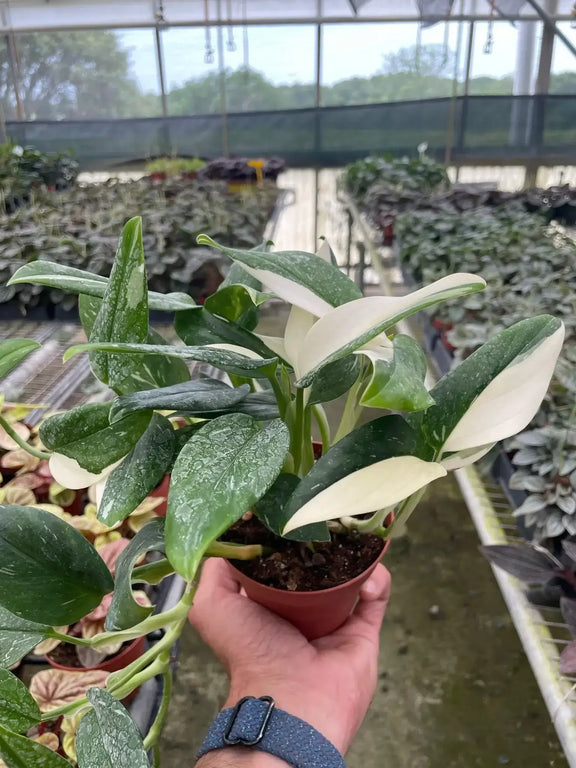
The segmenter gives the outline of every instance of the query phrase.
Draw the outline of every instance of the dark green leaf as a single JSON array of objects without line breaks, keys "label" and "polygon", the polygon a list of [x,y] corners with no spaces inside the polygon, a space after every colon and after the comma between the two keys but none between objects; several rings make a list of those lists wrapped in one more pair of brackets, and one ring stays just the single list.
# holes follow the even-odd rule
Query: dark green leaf
[{"label": "dark green leaf", "polygon": [[212,411],[219,411],[229,407],[233,408],[248,395],[251,389],[247,385],[237,388],[233,388],[218,380],[209,378],[191,381],[173,386],[121,396],[114,401],[110,413],[110,421],[115,422],[134,412],[153,409],[179,411],[185,411],[191,414],[201,416]]},{"label": "dark green leaf", "polygon": [[16,338],[14,339],[8,339],[0,342],[0,377],[4,377],[32,352],[40,347],[39,343],[33,340]]},{"label": "dark green leaf", "polygon": [[362,297],[362,292],[340,269],[313,254],[297,251],[260,252],[227,248],[217,243],[205,235],[200,235],[197,241],[201,244],[214,246],[234,260],[239,262],[252,269],[273,273],[283,279],[294,283],[313,293],[334,307]]},{"label": "dark green leaf", "polygon": [[132,573],[137,561],[143,555],[152,550],[164,553],[165,549],[164,538],[165,518],[158,518],[148,523],[139,531],[119,557],[115,568],[115,585],[113,599],[105,621],[105,630],[112,631],[127,629],[144,620],[153,611],[152,607],[141,606],[134,598],[132,591]]},{"label": "dark green leaf", "polygon": [[50,627],[25,620],[13,614],[0,605],[0,668],[8,668],[15,664],[40,642],[46,638]]},{"label": "dark green leaf", "polygon": [[[245,285],[230,284],[223,287],[221,286],[218,291],[206,299],[204,307],[213,315],[217,315],[237,324],[242,327],[252,331],[256,326],[258,321],[258,307],[273,296],[273,294],[261,292]],[[235,264],[232,266],[240,266]]]},{"label": "dark green leaf", "polygon": [[94,709],[86,714],[81,721],[78,730],[76,744],[79,768],[150,768],[146,752],[137,726],[124,706],[103,689],[91,688],[87,694],[88,698]]},{"label": "dark green leaf", "polygon": [[166,533],[167,556],[174,567],[186,580],[193,577],[204,552],[211,542],[215,539],[263,496],[280,472],[289,446],[289,434],[286,425],[280,420],[271,421],[261,428],[255,420],[243,414],[231,414],[216,419],[192,436],[181,452],[174,466],[169,494]]},{"label": "dark green leaf", "polygon": [[29,507],[1,505],[0,510],[0,604],[19,617],[53,626],[73,624],[101,603],[102,597],[113,589],[114,583],[107,566],[89,542],[69,524],[47,511]]},{"label": "dark green leaf", "polygon": [[225,350],[201,346],[196,347],[176,346],[170,346],[164,347],[156,345],[110,344],[81,344],[70,347],[63,356],[65,361],[74,355],[83,352],[89,352],[96,348],[102,351],[129,354],[160,354],[209,363],[229,373],[256,378],[268,378],[274,371],[278,362],[278,358],[262,359],[254,359],[238,353]]},{"label": "dark green leaf", "polygon": [[[173,357],[156,355],[143,355],[142,364],[133,376],[124,383],[121,391],[139,391],[149,386],[154,387],[164,387],[190,380],[190,373],[185,361]],[[87,337],[90,337],[95,319],[101,306],[101,299],[81,293],[79,297],[79,312],[81,321]],[[154,345],[169,345],[162,335],[152,328],[149,328],[148,333],[147,343]]]},{"label": "dark green leaf", "polygon": [[173,462],[176,446],[175,432],[169,420],[159,414],[155,413],[141,438],[119,466],[115,468],[107,478],[102,499],[98,511],[98,519],[106,525],[111,527],[128,517],[136,508],[156,487],[170,468]]},{"label": "dark green leaf", "polygon": [[[108,284],[108,278],[89,272],[53,262],[37,260],[25,265],[17,270],[10,280],[8,284],[32,283],[60,289],[79,294],[84,294],[103,298]],[[164,294],[148,291],[148,309],[169,312],[189,309],[196,306],[192,298],[182,293],[172,293]]]},{"label": "dark green leaf", "polygon": [[426,358],[418,342],[409,336],[400,334],[393,338],[393,355],[392,360],[372,359],[372,377],[360,399],[361,405],[409,412],[425,410],[435,403],[424,384],[427,370]]},{"label": "dark green leaf", "polygon": [[[148,338],[148,297],[142,237],[142,218],[136,217],[127,222],[122,232],[115,260],[99,312],[95,320],[89,340],[93,343],[105,342],[134,343],[145,343]],[[125,380],[137,374],[143,363],[141,358],[123,358],[95,350],[90,356],[93,371],[99,379],[113,388],[121,386]]]},{"label": "dark green leaf", "polygon": [[11,731],[23,733],[41,721],[41,713],[37,703],[24,684],[13,674],[7,670],[0,668],[0,725]]},{"label": "dark green leaf", "polygon": [[175,329],[181,339],[189,346],[200,346],[223,343],[236,345],[250,350],[265,358],[274,357],[274,353],[255,335],[241,327],[221,318],[212,315],[205,308],[200,311],[180,312],[175,317]]},{"label": "dark green leaf", "polygon": [[[285,513],[288,501],[298,485],[300,481],[297,476],[283,473],[279,475],[274,483],[262,498],[254,506],[254,513],[276,536],[282,536],[283,529],[289,518]],[[326,522],[304,526],[289,533],[284,538],[291,540],[307,542],[314,541],[330,541],[330,534]]]},{"label": "dark green leaf", "polygon": [[432,450],[424,444],[420,435],[407,424],[402,417],[395,415],[387,415],[362,426],[343,438],[328,450],[315,464],[307,475],[303,478],[286,505],[285,514],[288,520],[308,501],[339,480],[363,468],[392,457],[411,455],[429,461],[432,457]]},{"label": "dark green leaf", "polygon": [[40,430],[41,441],[48,449],[65,455],[76,460],[84,469],[97,474],[113,463],[124,457],[135,445],[148,426],[152,415],[150,411],[131,414],[117,423],[110,425],[111,402],[83,405],[60,414],[55,414],[42,423]]},{"label": "dark green leaf", "polygon": [[8,768],[71,768],[70,762],[62,757],[56,752],[38,742],[16,734],[0,725],[0,755]]},{"label": "dark green leaf", "polygon": [[308,401],[308,405],[328,402],[337,398],[348,392],[358,377],[361,367],[359,359],[356,355],[351,355],[347,357],[330,363],[320,370],[311,387]]}]

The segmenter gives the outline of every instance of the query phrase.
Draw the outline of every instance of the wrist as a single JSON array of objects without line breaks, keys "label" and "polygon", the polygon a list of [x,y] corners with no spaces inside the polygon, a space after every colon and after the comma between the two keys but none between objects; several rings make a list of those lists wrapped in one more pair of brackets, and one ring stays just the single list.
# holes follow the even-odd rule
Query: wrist
[{"label": "wrist", "polygon": [[280,686],[270,682],[241,683],[237,681],[231,681],[230,692],[223,709],[234,707],[240,699],[246,696],[258,697],[268,695],[274,699],[275,707],[301,719],[308,723],[327,739],[344,755],[350,745],[356,729],[350,725],[346,716],[344,704],[336,714],[334,708],[334,700],[324,700],[322,696],[312,692],[307,696],[300,687],[292,691],[284,680]]},{"label": "wrist", "polygon": [[196,764],[196,768],[288,768],[289,764],[278,758],[272,755],[248,748],[244,747],[228,747],[222,749],[214,750],[203,756]]}]

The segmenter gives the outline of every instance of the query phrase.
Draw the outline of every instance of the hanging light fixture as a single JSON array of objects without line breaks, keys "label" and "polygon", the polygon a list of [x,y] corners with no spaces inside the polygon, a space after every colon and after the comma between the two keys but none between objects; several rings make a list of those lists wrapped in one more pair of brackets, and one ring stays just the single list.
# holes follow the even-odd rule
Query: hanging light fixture
[{"label": "hanging light fixture", "polygon": [[494,15],[495,5],[494,0],[490,0],[490,13],[488,25],[487,37],[483,49],[483,54],[491,54],[493,50],[494,42]]},{"label": "hanging light fixture", "polygon": [[204,61],[206,64],[210,64],[214,63],[214,56],[215,52],[212,46],[211,35],[211,31],[209,25],[209,0],[204,0],[205,12],[205,20],[206,24],[205,31],[205,50]]},{"label": "hanging light fixture", "polygon": [[234,32],[232,24],[232,13],[231,0],[227,0],[227,19],[228,23],[227,32],[227,38],[226,47],[229,52],[235,52],[237,48],[236,43],[234,37]]}]

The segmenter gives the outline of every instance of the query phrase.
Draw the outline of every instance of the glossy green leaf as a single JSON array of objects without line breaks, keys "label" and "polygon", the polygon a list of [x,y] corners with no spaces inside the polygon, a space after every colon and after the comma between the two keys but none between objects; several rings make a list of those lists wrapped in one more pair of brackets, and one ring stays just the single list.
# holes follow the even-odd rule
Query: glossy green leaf
[{"label": "glossy green leaf", "polygon": [[96,348],[103,351],[126,354],[155,354],[172,356],[184,359],[209,363],[229,373],[254,378],[266,378],[274,372],[278,362],[277,358],[264,359],[249,357],[243,354],[225,349],[217,349],[206,346],[189,347],[185,346],[169,346],[125,344],[89,344],[78,344],[67,349],[63,359],[66,361],[76,354],[90,351]]},{"label": "glossy green leaf", "polygon": [[312,405],[331,401],[347,393],[359,376],[361,365],[359,359],[354,354],[327,365],[319,372],[311,387],[307,404]]},{"label": "glossy green leaf", "polygon": [[361,426],[343,438],[329,449],[314,465],[310,471],[302,480],[290,499],[286,509],[286,515],[289,519],[305,504],[320,493],[343,478],[368,466],[393,457],[413,455],[426,461],[432,459],[432,451],[424,442],[420,435],[406,423],[402,417],[395,415],[387,415]]},{"label": "glossy green leaf", "polygon": [[258,336],[235,324],[219,317],[210,314],[205,308],[200,311],[180,312],[175,317],[175,329],[181,339],[189,346],[202,346],[212,344],[232,344],[252,351],[264,358],[270,358],[275,355],[261,340]]},{"label": "glossy green leaf", "polygon": [[188,382],[165,388],[152,390],[121,396],[113,402],[110,417],[111,422],[115,422],[134,412],[152,409],[178,411],[185,411],[195,415],[202,416],[208,413],[235,406],[247,396],[250,391],[249,385],[233,388],[221,381],[207,378]]},{"label": "glossy green leaf", "polygon": [[151,768],[148,759],[138,727],[122,703],[101,688],[90,688],[86,695],[94,708],[81,719],[77,734],[76,747],[79,768]]},{"label": "glossy green leaf", "polygon": [[21,659],[40,642],[47,637],[50,627],[20,618],[0,605],[0,668],[9,668]]},{"label": "glossy green leaf", "polygon": [[8,670],[0,669],[0,725],[9,730],[19,733],[25,732],[40,722],[42,716],[37,703],[24,684],[13,674]]},{"label": "glossy green leaf", "polygon": [[[89,272],[53,262],[37,260],[23,266],[18,269],[11,278],[7,285],[30,283],[56,288],[78,294],[84,294],[104,298],[109,278]],[[171,312],[190,309],[196,305],[192,298],[182,293],[172,293],[164,294],[148,291],[148,305],[150,310]]]},{"label": "glossy green leaf", "polygon": [[165,523],[164,518],[157,518],[145,525],[135,536],[117,560],[115,572],[115,586],[112,602],[106,617],[105,626],[106,631],[113,631],[127,629],[145,620],[154,608],[140,605],[134,598],[132,591],[132,574],[137,561],[145,554],[150,551],[158,551],[164,553],[165,549],[164,537]]},{"label": "glossy green leaf", "polygon": [[275,295],[270,293],[265,293],[245,285],[231,284],[220,287],[218,291],[206,299],[204,307],[212,314],[219,316],[249,330],[253,330],[258,322],[258,308],[265,302]]},{"label": "glossy green leaf", "polygon": [[[299,484],[300,480],[296,475],[282,473],[277,478],[272,486],[260,500],[254,506],[254,512],[263,524],[278,536],[282,536],[282,532],[290,517],[286,515],[286,508],[289,499]],[[290,540],[307,542],[314,541],[330,541],[330,534],[326,523],[318,523],[294,530],[285,537]]]},{"label": "glossy green leaf", "polygon": [[372,355],[369,351],[362,352],[372,361],[372,376],[360,400],[361,404],[367,406],[409,412],[424,410],[435,403],[424,384],[427,370],[427,364],[425,355],[417,341],[407,335],[399,334],[393,338],[393,357],[389,360],[383,359],[376,354]]},{"label": "glossy green leaf", "polygon": [[0,377],[4,377],[32,352],[41,347],[39,343],[30,339],[22,339],[17,338],[13,339],[8,339],[0,342]]},{"label": "glossy green leaf", "polygon": [[111,527],[128,517],[136,508],[156,487],[161,481],[165,473],[169,471],[173,461],[176,448],[175,432],[169,420],[155,412],[146,430],[134,447],[117,467],[108,476],[98,511],[98,519],[106,525]]},{"label": "glossy green leaf", "polygon": [[198,237],[198,243],[214,246],[234,260],[240,262],[247,271],[263,283],[266,289],[272,291],[281,298],[318,316],[323,314],[333,307],[361,298],[362,294],[357,285],[335,266],[314,254],[298,251],[261,252],[233,249],[220,245],[204,234]]},{"label": "glossy green leaf", "polygon": [[286,425],[280,420],[269,422],[261,428],[255,420],[243,414],[230,414],[212,421],[190,439],[181,452],[174,466],[169,494],[166,530],[166,553],[173,566],[186,579],[193,578],[204,552],[209,544],[258,501],[272,484],[281,470],[289,445],[289,434]]},{"label": "glossy green leaf", "polygon": [[104,595],[112,591],[114,583],[107,566],[94,548],[75,528],[51,513],[37,508],[0,505],[0,605],[21,618],[53,626],[67,625],[76,622],[98,605]]},{"label": "glossy green leaf", "polygon": [[81,467],[93,473],[98,473],[115,462],[123,458],[136,444],[146,429],[151,419],[151,412],[142,412],[131,414],[114,425],[110,425],[110,416],[111,402],[83,405],[60,414],[55,414],[43,422],[40,427],[40,436],[43,443],[48,449],[65,455],[77,461]]},{"label": "glossy green leaf", "polygon": [[58,753],[43,745],[24,736],[18,735],[0,725],[0,755],[8,768],[70,768],[70,762],[62,757]]},{"label": "glossy green leaf", "polygon": [[426,411],[422,420],[422,428],[430,443],[436,450],[459,451],[492,443],[510,436],[525,428],[536,412],[546,391],[564,336],[564,330],[560,321],[549,315],[542,315],[521,321],[506,329],[486,343],[440,380],[431,392],[436,404]]},{"label": "glossy green leaf", "polygon": [[[188,367],[184,361],[174,357],[155,355],[143,355],[141,364],[123,384],[121,388],[121,393],[136,391],[153,387],[164,387],[191,380]],[[89,338],[101,305],[101,299],[81,293],[78,304],[80,319],[87,336]],[[149,328],[148,333],[147,343],[155,345],[169,345],[165,338],[153,328]]]},{"label": "glossy green leaf", "polygon": [[[145,343],[148,338],[148,302],[146,274],[142,238],[142,221],[140,217],[135,217],[127,222],[122,231],[114,263],[98,315],[95,320],[89,339],[91,343],[107,342],[134,343]],[[92,370],[97,377],[112,388],[121,386],[126,379],[132,377],[142,367],[142,358],[123,358],[95,350],[90,356]]]}]

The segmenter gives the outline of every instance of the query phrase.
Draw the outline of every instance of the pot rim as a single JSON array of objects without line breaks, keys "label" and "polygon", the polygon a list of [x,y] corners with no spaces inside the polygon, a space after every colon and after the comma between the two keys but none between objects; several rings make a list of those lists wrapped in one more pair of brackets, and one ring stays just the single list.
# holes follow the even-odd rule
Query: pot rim
[{"label": "pot rim", "polygon": [[271,594],[278,595],[299,595],[302,599],[313,598],[325,595],[330,595],[345,588],[355,584],[359,581],[366,578],[367,572],[375,568],[382,558],[390,543],[390,539],[384,540],[382,549],[376,558],[359,574],[353,578],[333,587],[316,590],[307,590],[303,591],[297,590],[292,591],[269,586],[262,583],[245,574],[236,567],[231,560],[226,560],[229,564],[241,577],[255,584],[261,589]]},{"label": "pot rim", "polygon": [[[130,641],[126,641],[127,643],[126,647],[116,654],[105,659],[98,665],[90,667],[72,667],[60,664],[50,658],[50,653],[45,654],[46,661],[54,668],[66,671],[78,672],[95,671],[110,671],[104,668],[109,662],[120,660],[124,660],[140,642],[144,645],[145,636],[141,636]],[[143,647],[142,653],[145,651]]]}]

